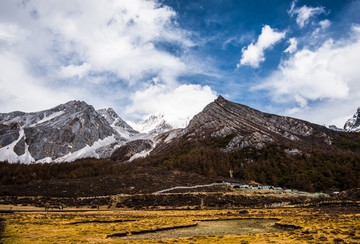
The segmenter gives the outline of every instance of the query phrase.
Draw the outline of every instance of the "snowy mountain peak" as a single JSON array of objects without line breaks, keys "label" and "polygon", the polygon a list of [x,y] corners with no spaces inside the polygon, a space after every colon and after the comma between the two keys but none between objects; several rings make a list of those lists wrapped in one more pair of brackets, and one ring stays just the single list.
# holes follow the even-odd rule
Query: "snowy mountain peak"
[{"label": "snowy mountain peak", "polygon": [[142,133],[153,134],[157,134],[165,132],[170,130],[174,128],[164,119],[164,114],[154,114],[156,115],[151,115],[146,119],[142,121],[136,122],[129,122],[134,129]]},{"label": "snowy mountain peak", "polygon": [[172,119],[172,120],[168,118],[165,114],[161,113],[157,113],[149,116],[145,119],[141,121],[135,122],[128,121],[128,125],[129,124],[136,130],[142,133],[153,134],[158,134],[166,132],[173,129],[185,128],[189,123],[191,119],[190,117]]},{"label": "snowy mountain peak", "polygon": [[360,107],[359,107],[356,112],[353,116],[353,117],[348,120],[345,124],[344,126],[344,130],[348,132],[359,132],[360,130]]}]

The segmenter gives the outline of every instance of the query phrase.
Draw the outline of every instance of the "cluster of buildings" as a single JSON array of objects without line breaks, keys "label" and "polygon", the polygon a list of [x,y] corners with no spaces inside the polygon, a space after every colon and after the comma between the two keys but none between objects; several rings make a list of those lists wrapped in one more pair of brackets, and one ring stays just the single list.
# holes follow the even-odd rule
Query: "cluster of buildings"
[{"label": "cluster of buildings", "polygon": [[289,194],[297,194],[295,195],[302,194],[310,194],[307,192],[305,192],[294,189],[283,189],[282,187],[278,187],[266,185],[244,184],[234,183],[224,182],[223,180],[222,184],[224,184],[228,185],[234,189],[235,190],[254,191],[258,190],[271,191],[277,191],[278,193]]},{"label": "cluster of buildings", "polygon": [[283,191],[283,188],[279,187],[269,186],[256,185],[258,186],[242,184],[230,183],[233,189],[237,189],[252,190],[268,190]]}]

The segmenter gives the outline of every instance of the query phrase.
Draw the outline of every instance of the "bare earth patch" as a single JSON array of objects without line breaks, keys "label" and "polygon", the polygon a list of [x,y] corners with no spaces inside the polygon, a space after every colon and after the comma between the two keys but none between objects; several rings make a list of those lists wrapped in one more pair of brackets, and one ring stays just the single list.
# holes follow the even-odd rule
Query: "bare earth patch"
[{"label": "bare earth patch", "polygon": [[120,238],[123,239],[128,239],[143,240],[150,239],[173,238],[177,238],[193,236],[221,235],[233,235],[257,233],[264,233],[279,232],[283,230],[275,226],[275,223],[279,220],[269,219],[239,219],[237,220],[227,220],[207,221],[203,221],[199,222],[197,226],[177,229],[167,230],[160,230],[156,232],[133,235]]}]

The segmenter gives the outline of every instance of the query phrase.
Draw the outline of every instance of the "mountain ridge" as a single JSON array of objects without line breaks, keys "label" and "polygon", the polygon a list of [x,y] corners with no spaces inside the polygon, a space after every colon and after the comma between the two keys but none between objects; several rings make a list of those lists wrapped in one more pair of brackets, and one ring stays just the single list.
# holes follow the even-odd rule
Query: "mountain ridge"
[{"label": "mountain ridge", "polygon": [[[270,144],[279,144],[286,143],[294,146],[288,150],[296,149],[296,144],[309,143],[313,140],[329,145],[333,144],[332,130],[309,122],[289,117],[262,112],[247,106],[229,101],[220,95],[190,120],[186,128],[175,129],[165,120],[165,116],[161,114],[151,116],[137,125],[144,130],[139,132],[117,115],[115,111],[111,108],[95,110],[92,106],[82,101],[70,101],[47,110],[29,113],[18,111],[0,114],[0,160],[28,162],[72,161],[82,157],[109,158],[118,150],[116,160],[127,160],[142,157],[165,150],[170,146],[180,140],[201,140],[206,137],[216,139],[226,138],[230,141],[220,149],[224,153],[242,150],[247,147],[253,147],[260,150]],[[9,150],[4,149],[9,146]],[[127,147],[125,145],[131,142]],[[128,148],[129,152],[124,149]]]}]

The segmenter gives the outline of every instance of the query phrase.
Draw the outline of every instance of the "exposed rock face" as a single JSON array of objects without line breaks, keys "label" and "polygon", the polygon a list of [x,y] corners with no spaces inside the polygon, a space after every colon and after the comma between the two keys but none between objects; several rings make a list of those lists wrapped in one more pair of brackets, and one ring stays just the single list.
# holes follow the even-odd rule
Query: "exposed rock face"
[{"label": "exposed rock face", "polygon": [[19,156],[24,155],[25,153],[26,148],[25,145],[25,141],[24,137],[22,137],[15,146],[14,148],[14,152]]},{"label": "exposed rock face", "polygon": [[315,137],[329,144],[331,143],[330,130],[320,126],[312,124],[308,122],[288,117],[280,116],[272,114],[264,113],[246,106],[228,101],[220,96],[216,100],[205,107],[203,111],[196,115],[190,122],[186,129],[189,137],[199,138],[208,136],[217,137],[224,137],[233,134],[234,136],[225,148],[221,149],[224,151],[240,150],[245,147],[251,146],[259,149],[272,142],[279,142],[283,140],[297,141],[307,137]]},{"label": "exposed rock face", "polygon": [[329,129],[336,131],[343,131],[345,130],[337,127],[338,126],[333,125],[329,125]]},{"label": "exposed rock face", "polygon": [[97,110],[98,113],[103,116],[113,129],[119,133],[119,135],[127,139],[128,139],[135,136],[139,134],[139,132],[135,130],[117,115],[115,111],[111,108],[106,108],[108,109],[103,109]]},{"label": "exposed rock face", "polygon": [[344,130],[348,132],[359,132],[360,130],[360,107],[359,107],[356,112],[353,116],[353,117],[348,120],[345,124],[344,126]]},{"label": "exposed rock face", "polygon": [[20,126],[16,123],[11,123],[8,125],[4,124],[0,124],[0,147],[4,147],[10,144],[16,140],[18,139],[19,135]]}]

